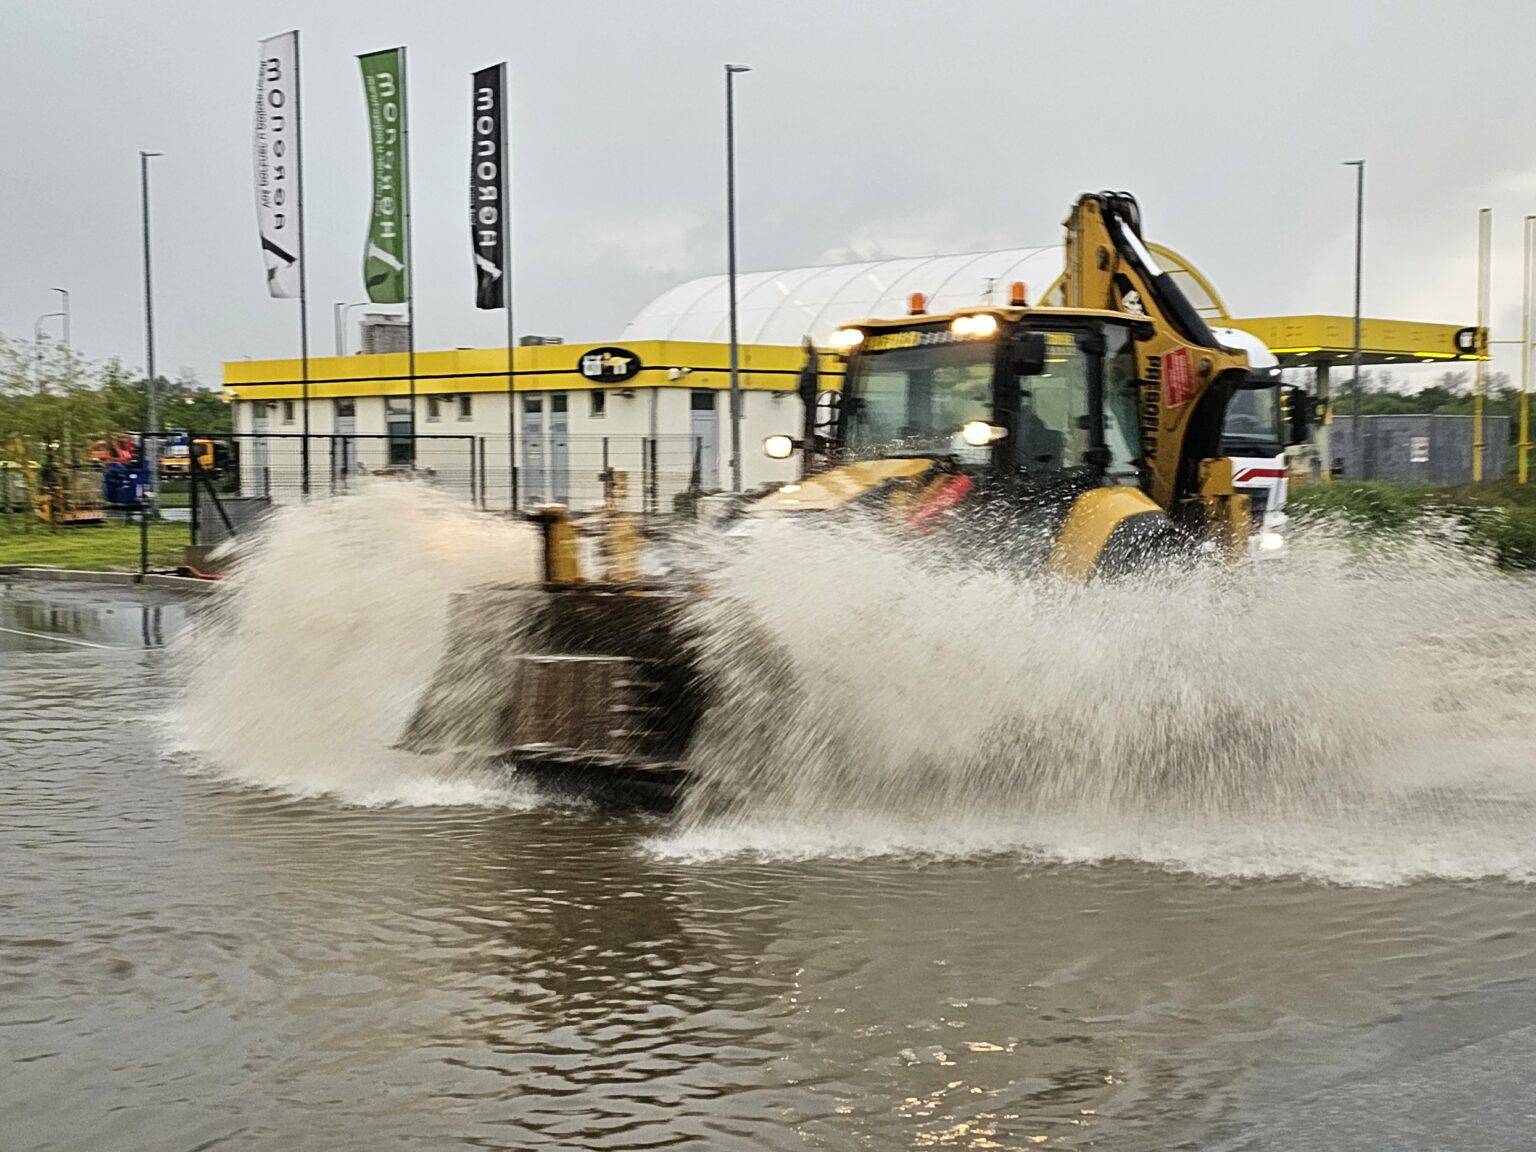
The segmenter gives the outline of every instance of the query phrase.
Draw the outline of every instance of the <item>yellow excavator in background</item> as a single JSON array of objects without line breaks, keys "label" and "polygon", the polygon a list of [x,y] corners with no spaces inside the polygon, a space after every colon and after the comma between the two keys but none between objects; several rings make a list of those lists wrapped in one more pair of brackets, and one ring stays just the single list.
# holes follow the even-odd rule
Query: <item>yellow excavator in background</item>
[{"label": "yellow excavator in background", "polygon": [[[1144,244],[1136,200],[1122,192],[1082,195],[1068,217],[1062,306],[1030,307],[1019,284],[1009,305],[929,315],[916,295],[908,316],[859,323],[836,331],[830,344],[846,361],[841,390],[821,392],[813,349],[799,387],[806,413],[800,436],[769,436],[763,451],[780,458],[803,452],[803,478],[746,502],[741,518],[855,513],[884,516],[911,533],[942,534],[965,551],[995,550],[1067,577],[1086,580],[1199,554],[1241,557],[1252,525],[1247,497],[1233,491],[1230,460],[1220,451],[1224,415],[1232,394],[1253,382],[1244,352],[1223,346]],[[420,750],[469,745],[492,749],[520,768],[589,792],[665,806],[687,785],[687,749],[710,692],[678,621],[695,589],[637,579],[633,543],[605,547],[602,574],[585,572],[575,532],[561,509],[542,511],[545,584],[466,595],[457,605],[459,631],[486,637],[486,612],[507,623],[489,644],[454,643],[408,728],[403,746]],[[495,684],[497,701],[466,700],[465,684]],[[1296,403],[1291,439],[1305,440],[1307,405]]]},{"label": "yellow excavator in background", "polygon": [[[980,307],[939,315],[927,315],[917,293],[907,317],[866,321],[836,331],[829,342],[845,359],[842,389],[817,395],[808,373],[801,386],[808,416],[800,437],[770,436],[763,448],[772,457],[805,452],[804,477],[748,507],[747,517],[830,510],[880,499],[919,528],[983,502],[995,536],[998,506],[1020,516],[1020,539],[1048,539],[1050,569],[1077,578],[1117,572],[1194,549],[1241,555],[1253,523],[1246,496],[1235,492],[1220,438],[1228,401],[1239,388],[1258,386],[1242,350],[1224,347],[1141,240],[1139,208],[1126,193],[1081,196],[1068,218],[1062,306],[1031,308],[1017,283],[1009,307]],[[1306,404],[1293,404],[1292,442],[1306,440]]]}]

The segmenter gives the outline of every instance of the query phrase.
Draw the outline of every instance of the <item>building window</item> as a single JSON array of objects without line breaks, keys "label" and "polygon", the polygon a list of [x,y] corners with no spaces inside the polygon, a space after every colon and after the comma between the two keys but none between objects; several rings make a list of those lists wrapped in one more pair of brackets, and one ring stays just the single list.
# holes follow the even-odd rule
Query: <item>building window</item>
[{"label": "building window", "polygon": [[428,422],[439,422],[441,418],[441,398],[435,395],[427,396],[427,414],[426,418]]},{"label": "building window", "polygon": [[695,412],[705,411],[712,412],[716,410],[716,393],[712,390],[695,390],[691,392],[690,403],[690,409]]},{"label": "building window", "polygon": [[567,397],[565,393],[561,392],[557,392],[550,395],[550,410],[552,414],[567,413]]},{"label": "building window", "polygon": [[356,404],[355,399],[337,399],[335,402],[335,416],[338,418],[355,418],[356,412]]},{"label": "building window", "polygon": [[592,418],[601,418],[605,416],[606,406],[606,392],[601,389],[594,389],[589,392],[590,400],[590,414]]},{"label": "building window", "polygon": [[472,397],[468,394],[462,394],[458,396],[458,419],[461,421],[467,421],[472,419]]},{"label": "building window", "polygon": [[295,421],[295,403],[291,400],[284,400],[282,403],[282,422],[285,424],[293,424]]}]

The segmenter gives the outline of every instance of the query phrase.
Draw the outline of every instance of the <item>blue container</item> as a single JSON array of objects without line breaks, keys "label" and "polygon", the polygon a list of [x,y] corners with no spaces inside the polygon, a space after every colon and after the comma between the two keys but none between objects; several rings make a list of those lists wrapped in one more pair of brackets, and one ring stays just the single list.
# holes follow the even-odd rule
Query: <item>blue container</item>
[{"label": "blue container", "polygon": [[137,507],[143,502],[145,490],[145,472],[139,467],[114,462],[108,465],[104,471],[102,486],[104,499],[109,504],[119,507]]}]

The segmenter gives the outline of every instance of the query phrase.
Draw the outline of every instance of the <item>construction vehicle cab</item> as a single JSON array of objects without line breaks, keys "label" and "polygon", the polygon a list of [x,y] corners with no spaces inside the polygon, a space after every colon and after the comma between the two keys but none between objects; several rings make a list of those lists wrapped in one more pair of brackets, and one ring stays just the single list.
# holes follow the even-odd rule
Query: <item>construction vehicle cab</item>
[{"label": "construction vehicle cab", "polygon": [[1220,341],[1141,242],[1136,202],[1121,193],[1082,196],[1069,216],[1064,307],[1030,308],[1019,285],[1011,305],[925,315],[918,297],[907,317],[867,321],[835,332],[831,344],[846,357],[842,395],[836,404],[809,404],[801,438],[770,437],[764,451],[780,456],[798,447],[807,452],[805,478],[753,504],[752,516],[830,509],[882,495],[918,525],[976,498],[1032,514],[1050,529],[1021,535],[1051,541],[1049,565],[1076,578],[1125,568],[1203,542],[1231,554],[1246,549],[1251,525],[1247,498],[1235,490],[1221,439],[1229,401],[1241,391],[1274,383],[1253,376],[1246,352]]}]

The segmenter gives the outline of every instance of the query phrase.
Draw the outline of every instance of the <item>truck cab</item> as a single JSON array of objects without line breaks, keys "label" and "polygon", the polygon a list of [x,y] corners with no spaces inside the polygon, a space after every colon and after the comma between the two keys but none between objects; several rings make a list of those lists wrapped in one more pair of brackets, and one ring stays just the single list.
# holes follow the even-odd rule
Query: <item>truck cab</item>
[{"label": "truck cab", "polygon": [[1231,460],[1234,488],[1248,496],[1253,519],[1249,550],[1256,555],[1270,555],[1284,549],[1289,468],[1285,449],[1292,441],[1292,409],[1307,402],[1297,389],[1287,389],[1281,382],[1278,360],[1258,338],[1238,328],[1215,328],[1215,333],[1226,345],[1244,350],[1250,363],[1249,386],[1235,392],[1228,405],[1222,429],[1221,451]]}]

